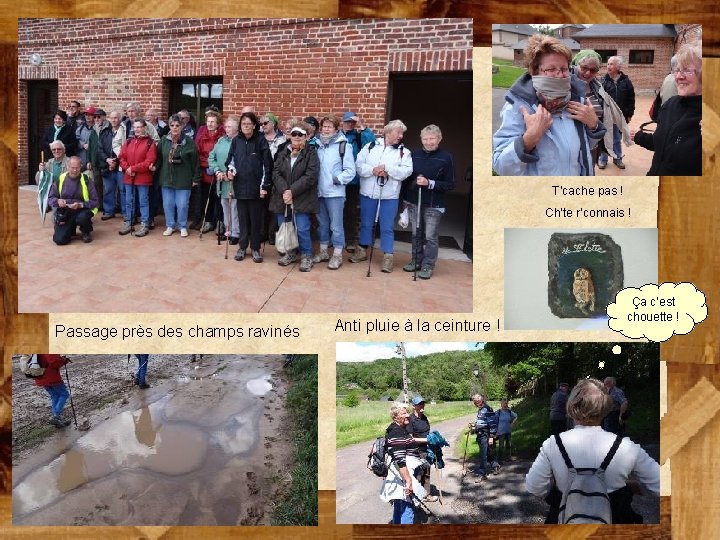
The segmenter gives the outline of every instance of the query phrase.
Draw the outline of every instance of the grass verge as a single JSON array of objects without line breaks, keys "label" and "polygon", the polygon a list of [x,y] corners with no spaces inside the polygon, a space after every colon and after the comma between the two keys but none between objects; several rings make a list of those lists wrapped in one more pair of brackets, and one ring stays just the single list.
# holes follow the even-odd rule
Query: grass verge
[{"label": "grass verge", "polygon": [[492,86],[499,88],[510,88],[515,81],[526,72],[525,68],[514,66],[511,61],[495,58],[493,58],[492,63],[500,67],[499,68],[498,72],[492,74]]},{"label": "grass verge", "polygon": [[294,420],[291,425],[295,451],[294,467],[291,472],[292,481],[286,494],[278,500],[273,510],[272,525],[294,525],[317,526],[318,522],[318,363],[317,355],[296,355],[294,361],[286,369],[286,373],[291,382],[287,397],[287,409],[292,412]]},{"label": "grass verge", "polygon": [[[361,401],[357,407],[346,407],[339,403],[337,405],[336,436],[336,443],[337,449],[353,444],[371,440],[384,434],[385,430],[391,421],[390,416],[391,402]],[[446,402],[435,404],[427,404],[426,413],[433,424],[446,420],[476,413],[476,409],[469,400],[460,402]]]}]

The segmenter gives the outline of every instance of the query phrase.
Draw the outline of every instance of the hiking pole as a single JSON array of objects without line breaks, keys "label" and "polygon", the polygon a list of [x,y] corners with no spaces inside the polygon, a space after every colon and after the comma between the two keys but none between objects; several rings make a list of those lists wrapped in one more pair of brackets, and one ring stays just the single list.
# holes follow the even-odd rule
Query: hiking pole
[{"label": "hiking pole", "polygon": [[470,429],[468,429],[466,437],[466,441],[464,451],[462,463],[462,470],[461,475],[463,478],[466,474],[465,466],[467,451],[468,443],[469,441]]},{"label": "hiking pole", "polygon": [[[213,176],[210,187],[207,199],[203,216],[202,223],[200,231],[200,240],[202,240],[203,235],[203,231],[206,220],[207,212],[211,196],[212,191],[212,187],[214,186],[216,176]],[[201,186],[202,184],[202,178],[201,180]],[[200,188],[200,192],[201,190],[203,188]]]},{"label": "hiking pole", "polygon": [[135,235],[134,227],[135,211],[135,191],[134,176],[131,176],[131,183],[130,187],[131,191],[131,198],[130,221],[130,235],[133,236]]},{"label": "hiking pole", "polygon": [[380,177],[376,177],[376,182],[380,185],[380,189],[377,207],[375,216],[371,231],[371,235],[370,254],[368,262],[368,268],[367,272],[366,277],[370,277],[371,273],[371,263],[374,251],[376,228],[377,224],[379,220],[380,206],[382,199],[382,194],[384,186],[387,181],[384,177]]},{"label": "hiking pole", "polygon": [[418,185],[418,196],[416,210],[416,217],[415,236],[413,244],[414,251],[413,258],[413,281],[417,281],[417,274],[419,247],[419,242],[423,240],[420,236],[421,213],[422,209],[421,203],[422,197],[422,187]]},{"label": "hiking pole", "polygon": [[66,378],[71,406],[75,428],[78,429],[78,425],[76,415],[73,398],[72,399],[72,394],[67,363],[71,361],[66,358],[66,362],[64,366],[65,368]]},{"label": "hiking pole", "polygon": [[226,244],[225,257],[226,261],[228,258],[228,249],[229,251],[230,238],[232,227],[233,218],[232,214],[232,210],[233,194],[231,189],[228,194],[229,198],[229,202],[228,206],[229,210],[229,216],[228,225],[226,228],[225,235],[226,239],[225,240]]},{"label": "hiking pole", "polygon": [[432,512],[424,502],[419,498],[415,492],[412,492],[412,499],[414,499],[417,503],[420,508],[427,514],[432,517],[439,523],[440,521],[438,516]]}]

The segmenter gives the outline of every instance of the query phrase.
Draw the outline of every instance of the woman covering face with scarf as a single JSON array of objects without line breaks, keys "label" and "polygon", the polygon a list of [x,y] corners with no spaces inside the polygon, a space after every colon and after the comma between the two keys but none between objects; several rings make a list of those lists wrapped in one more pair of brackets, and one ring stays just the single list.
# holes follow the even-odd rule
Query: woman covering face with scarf
[{"label": "woman covering face with scarf", "polygon": [[583,176],[594,175],[591,150],[605,134],[605,128],[599,121],[591,103],[585,101],[585,83],[571,75],[569,67],[571,55],[570,49],[554,37],[543,35],[530,36],[524,52],[528,72],[517,80],[507,93],[501,113],[502,125],[493,137],[493,170],[500,175]]}]

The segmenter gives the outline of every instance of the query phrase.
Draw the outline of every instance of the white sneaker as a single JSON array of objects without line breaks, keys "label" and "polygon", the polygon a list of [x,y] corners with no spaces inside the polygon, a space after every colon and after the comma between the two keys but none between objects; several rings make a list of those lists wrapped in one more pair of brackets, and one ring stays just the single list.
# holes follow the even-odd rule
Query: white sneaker
[{"label": "white sneaker", "polygon": [[189,234],[187,228],[181,228],[181,229],[180,233],[181,237],[188,237]]},{"label": "white sneaker", "polygon": [[163,236],[170,236],[173,234],[174,230],[173,228],[169,227],[168,226],[164,232],[163,231]]}]

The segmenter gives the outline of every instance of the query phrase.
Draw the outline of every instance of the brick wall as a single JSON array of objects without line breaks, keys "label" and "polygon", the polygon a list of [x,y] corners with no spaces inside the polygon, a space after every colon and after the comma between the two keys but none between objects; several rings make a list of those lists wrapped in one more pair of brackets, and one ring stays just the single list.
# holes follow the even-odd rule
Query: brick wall
[{"label": "brick wall", "polygon": [[[27,109],[27,80],[57,78],[61,106],[74,99],[110,110],[136,100],[146,109],[153,106],[167,116],[168,77],[223,76],[224,113],[237,112],[245,105],[254,105],[259,112],[271,110],[282,119],[294,115],[339,113],[349,108],[359,113],[371,128],[378,130],[385,122],[389,74],[393,71],[412,72],[471,70],[472,52],[472,19],[383,20],[261,19],[119,19],[115,20],[45,19],[20,19],[18,27],[19,126],[24,126]],[[21,127],[19,138],[19,170],[26,168],[27,131]],[[40,67],[29,66],[28,58],[32,53],[39,53],[44,61]]]},{"label": "brick wall", "polygon": [[[623,57],[624,63],[622,70],[631,80],[637,92],[648,95],[653,94],[654,90],[659,88],[663,80],[670,70],[670,60],[674,52],[673,40],[669,38],[661,39],[610,38],[577,38],[583,49],[606,50],[617,50],[617,55]],[[655,50],[653,65],[629,64],[629,50]],[[602,77],[607,73],[604,64],[599,73],[598,77]]]}]

